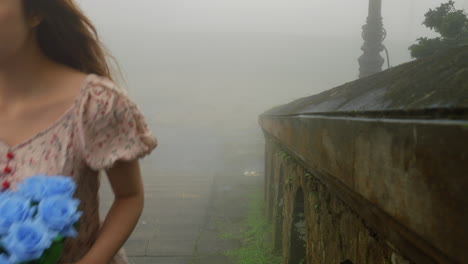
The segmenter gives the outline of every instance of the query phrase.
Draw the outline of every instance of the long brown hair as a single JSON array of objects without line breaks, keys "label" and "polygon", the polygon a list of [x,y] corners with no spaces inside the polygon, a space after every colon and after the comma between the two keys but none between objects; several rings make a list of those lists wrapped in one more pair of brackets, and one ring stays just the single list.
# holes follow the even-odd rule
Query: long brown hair
[{"label": "long brown hair", "polygon": [[43,52],[51,59],[57,62],[86,73],[94,73],[112,79],[111,69],[107,58],[111,58],[115,62],[114,58],[108,53],[99,39],[97,31],[95,27],[74,2],[73,0],[23,0],[23,6],[27,17],[39,16],[41,20],[40,24],[36,27],[38,43]]}]

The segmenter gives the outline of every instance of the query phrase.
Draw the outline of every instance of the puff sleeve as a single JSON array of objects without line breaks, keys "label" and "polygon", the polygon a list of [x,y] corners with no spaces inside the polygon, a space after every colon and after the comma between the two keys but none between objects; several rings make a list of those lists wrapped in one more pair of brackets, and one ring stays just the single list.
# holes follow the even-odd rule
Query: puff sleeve
[{"label": "puff sleeve", "polygon": [[100,76],[94,76],[87,86],[78,103],[77,134],[81,151],[86,164],[93,170],[107,169],[113,166],[117,160],[128,161],[138,159],[150,153],[157,145],[157,140],[150,131],[143,115],[138,107],[127,95],[124,91],[117,88],[112,81]]}]

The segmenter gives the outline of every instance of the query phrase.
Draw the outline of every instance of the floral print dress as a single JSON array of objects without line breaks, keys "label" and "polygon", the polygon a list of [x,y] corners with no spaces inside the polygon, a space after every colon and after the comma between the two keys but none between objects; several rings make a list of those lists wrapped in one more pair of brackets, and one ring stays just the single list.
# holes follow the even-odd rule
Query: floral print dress
[{"label": "floral print dress", "polygon": [[[91,73],[85,80],[73,105],[63,116],[50,126],[23,143],[13,146],[0,142],[0,184],[9,185],[14,190],[17,183],[34,174],[63,175],[72,177],[77,184],[76,198],[81,200],[80,209],[84,212],[79,224],[77,238],[67,240],[63,256],[60,263],[72,263],[77,261],[87,253],[97,238],[100,229],[101,221],[99,217],[99,198],[98,193],[100,182],[100,171],[112,167],[117,160],[129,161],[140,158],[150,153],[157,145],[157,141],[149,129],[141,112],[138,107],[127,95],[124,91],[118,88],[108,79]],[[122,249],[114,258],[112,264],[126,264],[128,261]]]}]

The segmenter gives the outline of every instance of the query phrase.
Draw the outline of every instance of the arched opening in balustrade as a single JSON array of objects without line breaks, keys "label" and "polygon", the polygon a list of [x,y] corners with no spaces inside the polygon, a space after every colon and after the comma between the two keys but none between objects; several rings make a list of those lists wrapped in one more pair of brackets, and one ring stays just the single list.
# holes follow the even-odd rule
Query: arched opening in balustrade
[{"label": "arched opening in balustrade", "polygon": [[306,236],[306,226],[307,228],[305,217],[305,205],[304,194],[302,188],[299,188],[296,194],[294,205],[293,217],[293,221],[291,227],[291,232],[290,253],[289,264],[293,264],[306,263]]}]

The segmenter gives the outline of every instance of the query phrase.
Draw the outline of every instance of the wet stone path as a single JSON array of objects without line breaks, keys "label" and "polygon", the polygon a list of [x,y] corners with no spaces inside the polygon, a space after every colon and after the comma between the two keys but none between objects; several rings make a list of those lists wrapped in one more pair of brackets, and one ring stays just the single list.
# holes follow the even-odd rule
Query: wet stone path
[{"label": "wet stone path", "polygon": [[[150,173],[145,171],[144,181],[145,187],[145,209],[134,232],[124,247],[131,262],[135,264],[188,264],[193,263],[192,257],[202,228],[206,221],[213,179],[212,175],[172,175],[161,173]],[[112,202],[112,194],[107,179],[103,176],[101,191],[101,215],[104,216]]]}]

